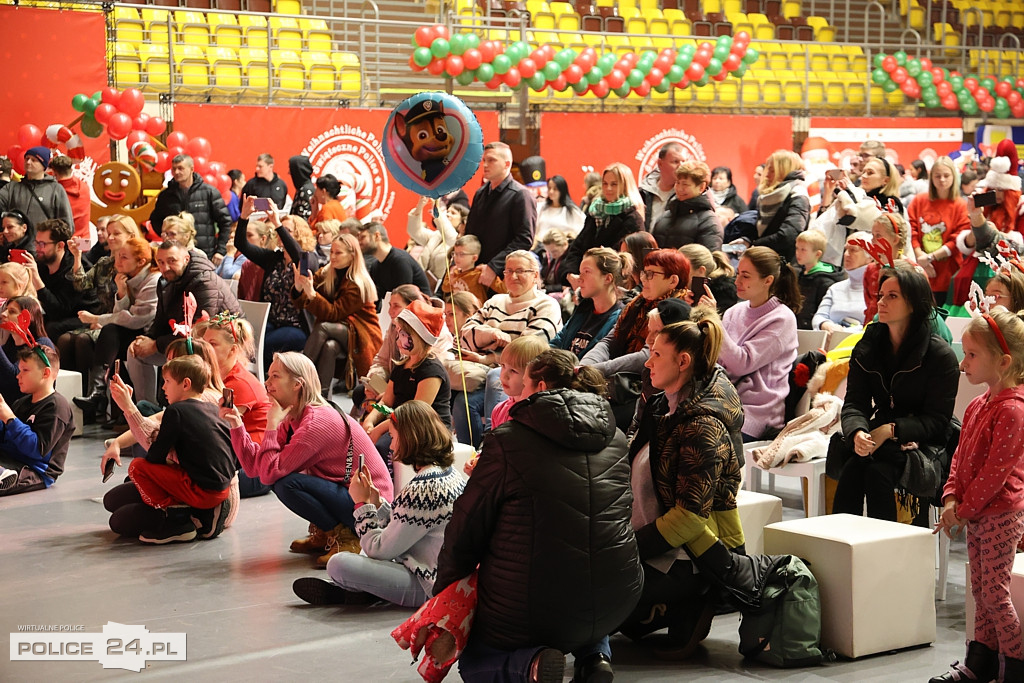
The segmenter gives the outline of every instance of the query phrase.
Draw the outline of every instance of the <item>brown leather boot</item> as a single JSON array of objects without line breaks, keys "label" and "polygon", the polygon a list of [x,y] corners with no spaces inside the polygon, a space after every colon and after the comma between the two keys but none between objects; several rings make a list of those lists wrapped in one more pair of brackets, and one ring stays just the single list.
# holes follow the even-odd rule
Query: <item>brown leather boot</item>
[{"label": "brown leather boot", "polygon": [[310,523],[308,529],[309,535],[304,539],[297,539],[292,542],[290,546],[290,551],[297,553],[321,553],[327,546],[328,541],[326,532],[318,527],[314,524]]},{"label": "brown leather boot", "polygon": [[326,568],[329,559],[335,554],[339,552],[348,552],[358,554],[362,551],[358,538],[350,528],[343,524],[340,524],[326,533],[327,541],[325,548],[326,552],[317,558],[316,565],[319,568]]}]

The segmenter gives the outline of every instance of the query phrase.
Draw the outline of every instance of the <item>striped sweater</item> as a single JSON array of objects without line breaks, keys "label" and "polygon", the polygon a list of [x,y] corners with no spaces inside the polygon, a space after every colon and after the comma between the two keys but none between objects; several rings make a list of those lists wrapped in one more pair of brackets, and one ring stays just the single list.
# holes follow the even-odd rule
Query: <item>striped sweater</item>
[{"label": "striped sweater", "polygon": [[464,490],[466,479],[455,467],[429,466],[419,471],[409,483],[395,497],[393,506],[384,501],[379,508],[371,504],[360,505],[355,511],[355,529],[360,538],[362,550],[369,557],[381,560],[392,560],[402,564],[416,577],[427,595],[432,595],[436,576],[438,555],[443,543],[446,526],[451,519],[454,502]]},{"label": "striped sweater", "polygon": [[493,334],[494,329],[507,333],[513,339],[525,334],[543,335],[546,340],[550,342],[561,328],[561,312],[557,301],[542,291],[535,289],[517,297],[507,294],[498,294],[491,297],[463,326],[462,339],[474,352],[492,351],[497,350]]}]

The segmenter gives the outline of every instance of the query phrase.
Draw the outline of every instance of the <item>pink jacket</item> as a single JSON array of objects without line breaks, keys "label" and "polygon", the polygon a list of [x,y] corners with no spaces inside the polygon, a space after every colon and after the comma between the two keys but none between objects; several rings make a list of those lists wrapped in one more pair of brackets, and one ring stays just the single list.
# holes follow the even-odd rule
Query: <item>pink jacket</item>
[{"label": "pink jacket", "polygon": [[950,474],[943,491],[943,498],[952,494],[958,502],[957,515],[963,519],[972,520],[995,514],[1024,509],[1024,385],[1001,391],[990,403],[989,392],[972,400],[965,413],[959,445],[953,457]]}]

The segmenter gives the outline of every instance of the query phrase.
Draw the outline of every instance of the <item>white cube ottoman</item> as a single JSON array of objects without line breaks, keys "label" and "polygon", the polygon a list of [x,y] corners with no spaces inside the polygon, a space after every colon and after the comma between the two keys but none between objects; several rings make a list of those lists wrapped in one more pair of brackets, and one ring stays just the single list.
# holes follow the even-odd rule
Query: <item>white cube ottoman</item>
[{"label": "white cube ottoman", "polygon": [[[1011,600],[1019,616],[1024,614],[1024,553],[1018,553],[1015,557],[1011,575],[1010,588]],[[969,638],[973,639],[974,628],[975,606],[971,588],[971,575],[969,563],[965,563],[966,571],[966,597],[965,601],[966,627]]]},{"label": "white cube ottoman", "polygon": [[933,642],[936,638],[934,540],[928,529],[847,514],[838,514],[783,522],[766,526],[764,534],[765,554],[793,554],[805,560],[819,583],[822,611],[822,645],[846,657],[854,658]]},{"label": "white cube ottoman", "polygon": [[83,432],[83,417],[81,409],[71,399],[82,396],[82,376],[80,372],[61,369],[60,368],[55,386],[55,391],[67,399],[71,407],[75,423],[75,427],[74,436],[80,436]]},{"label": "white cube ottoman", "polygon": [[775,496],[740,489],[737,496],[737,504],[745,539],[745,547],[747,554],[762,554],[764,550],[764,529],[766,525],[782,521],[782,500]]}]

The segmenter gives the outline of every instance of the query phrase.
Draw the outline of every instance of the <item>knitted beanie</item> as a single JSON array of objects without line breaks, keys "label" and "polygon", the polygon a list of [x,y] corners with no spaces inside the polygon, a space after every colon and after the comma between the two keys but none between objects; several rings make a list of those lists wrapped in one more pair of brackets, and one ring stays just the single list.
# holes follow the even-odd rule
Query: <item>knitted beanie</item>
[{"label": "knitted beanie", "polygon": [[50,149],[44,146],[37,146],[29,149],[24,153],[25,158],[34,157],[42,164],[44,168],[48,167],[51,155]]}]

